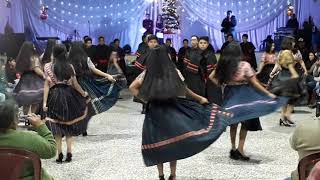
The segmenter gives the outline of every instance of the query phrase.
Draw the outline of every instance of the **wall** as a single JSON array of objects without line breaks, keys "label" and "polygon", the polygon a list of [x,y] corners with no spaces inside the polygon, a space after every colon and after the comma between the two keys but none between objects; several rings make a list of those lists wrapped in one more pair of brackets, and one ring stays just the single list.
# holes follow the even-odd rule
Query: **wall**
[{"label": "wall", "polygon": [[310,15],[313,16],[315,24],[318,24],[316,25],[320,26],[320,0],[309,0],[311,1],[310,6]]}]

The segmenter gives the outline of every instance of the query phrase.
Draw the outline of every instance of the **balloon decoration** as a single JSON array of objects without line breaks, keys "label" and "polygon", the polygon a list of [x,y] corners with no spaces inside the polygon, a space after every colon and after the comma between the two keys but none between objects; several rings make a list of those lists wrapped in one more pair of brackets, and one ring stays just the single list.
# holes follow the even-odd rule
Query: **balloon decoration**
[{"label": "balloon decoration", "polygon": [[7,8],[11,8],[11,0],[5,0],[5,5]]},{"label": "balloon decoration", "polygon": [[290,3],[288,6],[287,10],[287,14],[290,18],[294,13],[294,6]]},{"label": "balloon decoration", "polygon": [[43,20],[47,20],[48,18],[48,11],[49,9],[47,5],[43,4],[41,4],[40,11],[40,19]]}]

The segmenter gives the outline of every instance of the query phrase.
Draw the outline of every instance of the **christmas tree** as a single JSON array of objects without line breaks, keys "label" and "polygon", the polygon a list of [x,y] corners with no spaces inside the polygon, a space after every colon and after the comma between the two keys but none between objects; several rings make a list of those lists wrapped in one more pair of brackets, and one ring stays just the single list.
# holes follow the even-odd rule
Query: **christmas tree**
[{"label": "christmas tree", "polygon": [[162,10],[162,15],[164,26],[164,32],[168,34],[174,33],[180,28],[179,25],[179,17],[177,13],[176,0],[165,0],[163,1]]}]

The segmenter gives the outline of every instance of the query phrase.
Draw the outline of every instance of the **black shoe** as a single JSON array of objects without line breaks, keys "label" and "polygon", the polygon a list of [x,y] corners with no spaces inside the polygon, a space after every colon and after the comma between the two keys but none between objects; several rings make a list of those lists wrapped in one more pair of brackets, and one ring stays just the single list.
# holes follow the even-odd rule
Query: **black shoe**
[{"label": "black shoe", "polygon": [[87,132],[86,130],[83,134],[82,132],[82,135],[83,137],[88,136]]},{"label": "black shoe", "polygon": [[249,161],[250,159],[250,158],[246,156],[241,154],[238,150],[236,150],[238,154],[240,160],[245,161]]},{"label": "black shoe", "polygon": [[159,180],[165,180],[164,175],[160,176],[159,175]]},{"label": "black shoe", "polygon": [[145,114],[146,112],[146,108],[144,106],[141,112],[141,114]]},{"label": "black shoe", "polygon": [[291,125],[285,120],[280,119],[279,124],[281,126],[291,127]]},{"label": "black shoe", "polygon": [[174,176],[170,175],[168,179],[169,180],[174,180]]},{"label": "black shoe", "polygon": [[240,159],[239,154],[237,150],[230,150],[230,154],[229,157],[234,160],[239,160]]},{"label": "black shoe", "polygon": [[72,153],[67,153],[67,156],[65,161],[67,162],[71,162],[72,160]]},{"label": "black shoe", "polygon": [[63,158],[63,154],[61,152],[58,157],[58,159],[56,159],[57,164],[58,163],[62,163]]},{"label": "black shoe", "polygon": [[290,125],[295,125],[295,123],[291,121],[291,120],[286,117],[285,116],[285,121]]}]

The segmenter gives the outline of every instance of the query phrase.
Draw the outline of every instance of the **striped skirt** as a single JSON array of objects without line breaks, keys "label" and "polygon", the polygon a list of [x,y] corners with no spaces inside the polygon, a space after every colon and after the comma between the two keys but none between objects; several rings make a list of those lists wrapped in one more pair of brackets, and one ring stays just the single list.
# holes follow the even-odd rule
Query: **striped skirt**
[{"label": "striped skirt", "polygon": [[120,90],[122,88],[115,83],[112,83],[106,79],[104,78],[96,78],[92,76],[86,76],[88,77],[84,77],[78,78],[78,81],[82,88],[86,91],[87,91],[91,100],[92,107],[94,111],[94,114],[98,114],[106,111],[112,107],[114,106],[118,99]]}]

